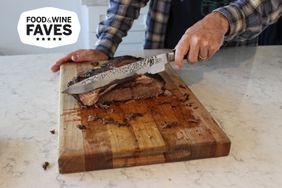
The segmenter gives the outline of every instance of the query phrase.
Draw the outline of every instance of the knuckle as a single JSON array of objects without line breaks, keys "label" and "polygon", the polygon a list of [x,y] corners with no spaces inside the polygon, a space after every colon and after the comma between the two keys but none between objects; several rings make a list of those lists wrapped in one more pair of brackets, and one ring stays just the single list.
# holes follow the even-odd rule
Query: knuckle
[{"label": "knuckle", "polygon": [[199,36],[195,34],[195,35],[192,36],[191,41],[194,45],[198,45],[199,44],[201,39],[200,36]]},{"label": "knuckle", "polygon": [[209,44],[208,40],[202,40],[201,45],[201,46],[205,48],[209,48],[210,45]]},{"label": "knuckle", "polygon": [[210,45],[210,50],[213,51],[217,51],[218,48],[217,45]]}]

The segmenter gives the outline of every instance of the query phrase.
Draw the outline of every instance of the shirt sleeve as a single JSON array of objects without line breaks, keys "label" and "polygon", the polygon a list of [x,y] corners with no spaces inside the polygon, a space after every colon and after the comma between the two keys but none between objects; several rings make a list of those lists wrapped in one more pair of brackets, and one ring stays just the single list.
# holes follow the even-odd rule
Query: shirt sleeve
[{"label": "shirt sleeve", "polygon": [[282,0],[237,0],[232,3],[226,6],[213,10],[220,13],[226,17],[229,23],[229,32],[226,34],[225,39],[226,41],[235,40],[242,41],[255,38],[269,25],[273,23],[278,20],[282,13]]},{"label": "shirt sleeve", "polygon": [[119,44],[124,36],[126,36],[128,31],[131,27],[133,23],[134,19],[138,19],[140,12],[140,8],[145,6],[148,0],[109,0],[109,7],[107,11],[107,15],[106,20],[100,22],[97,31],[97,36],[98,40],[95,45],[95,50],[99,50],[104,52],[112,58]]}]

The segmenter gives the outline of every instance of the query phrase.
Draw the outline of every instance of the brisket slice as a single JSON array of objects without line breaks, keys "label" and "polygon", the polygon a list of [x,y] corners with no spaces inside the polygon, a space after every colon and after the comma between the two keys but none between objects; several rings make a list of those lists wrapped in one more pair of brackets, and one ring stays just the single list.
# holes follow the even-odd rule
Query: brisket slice
[{"label": "brisket slice", "polygon": [[[110,103],[126,101],[134,99],[144,99],[154,97],[156,97],[164,92],[164,86],[165,82],[158,74],[154,75],[148,74],[143,75],[136,75],[120,80],[116,80],[111,83],[107,85],[89,92],[77,95],[73,95],[79,102],[83,106],[95,106],[101,104],[108,104]],[[141,59],[136,57],[128,56],[120,56],[122,57],[117,57],[97,69],[93,69],[84,73],[81,73],[71,81],[68,85],[71,85],[82,80],[94,75],[110,69],[114,67],[118,67],[127,64],[132,63]]]}]

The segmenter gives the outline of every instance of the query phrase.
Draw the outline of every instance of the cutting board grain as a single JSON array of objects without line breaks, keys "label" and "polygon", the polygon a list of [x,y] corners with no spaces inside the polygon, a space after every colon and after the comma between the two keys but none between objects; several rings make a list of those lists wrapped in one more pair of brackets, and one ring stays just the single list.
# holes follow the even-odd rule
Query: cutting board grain
[{"label": "cutting board grain", "polygon": [[[166,82],[166,89],[170,91],[172,95],[161,96],[154,98],[143,100],[129,101],[125,103],[119,103],[111,106],[107,109],[99,109],[93,108],[85,109],[81,109],[75,99],[69,95],[60,93],[59,150],[59,169],[60,173],[66,173],[131,166],[178,161],[203,158],[224,156],[229,154],[231,142],[211,116],[186,85],[175,73],[171,66],[167,66],[166,71],[160,74]],[[76,75],[80,72],[93,68],[93,64],[66,64],[61,67],[60,82],[60,91],[66,88],[68,82]],[[116,121],[121,121],[131,112],[141,113],[142,117],[137,117],[129,121],[129,126],[118,126],[115,124],[103,124],[101,120],[90,121],[89,116],[97,115],[108,118],[112,118]],[[84,125],[86,129],[79,129],[78,125]]]}]

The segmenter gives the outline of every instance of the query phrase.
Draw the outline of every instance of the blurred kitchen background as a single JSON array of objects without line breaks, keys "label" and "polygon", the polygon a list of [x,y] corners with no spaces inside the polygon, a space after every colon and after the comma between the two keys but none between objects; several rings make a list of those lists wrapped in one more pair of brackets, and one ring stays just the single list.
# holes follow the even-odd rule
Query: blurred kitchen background
[{"label": "blurred kitchen background", "polygon": [[[42,1],[34,0],[25,0],[21,1],[15,0],[0,0],[0,26],[1,30],[0,41],[0,55],[7,55],[30,54],[47,53],[60,52],[65,53],[79,49],[93,48],[96,40],[96,28],[98,23],[105,18],[107,8],[108,4],[108,0],[40,0]],[[18,21],[21,13],[25,11],[49,6],[64,9],[76,12],[79,18],[81,26],[81,31],[77,43],[60,47],[49,49],[28,45],[21,43],[17,30]],[[145,26],[144,21],[147,8],[146,8],[141,11],[139,19],[135,22],[133,27],[128,34],[128,35],[123,41],[119,48],[119,51],[123,51],[127,49],[142,49],[142,45],[144,41],[144,36]]]},{"label": "blurred kitchen background", "polygon": [[[44,53],[61,52],[65,53],[79,49],[93,48],[96,40],[96,29],[98,22],[105,18],[108,2],[108,0],[40,0],[42,1],[34,0],[24,0],[20,1],[16,0],[0,0],[0,26],[1,30],[0,41],[0,55],[8,55],[29,54]],[[48,6],[69,10],[77,13],[81,24],[81,32],[77,43],[70,45],[49,49],[22,44],[17,33],[17,25],[20,14],[24,11],[45,7]],[[148,8],[143,8],[139,18],[134,24],[127,37],[123,39],[123,41],[117,51],[123,51],[137,49],[141,49],[144,41],[145,19]],[[282,45],[282,22],[280,17],[279,22],[269,28],[261,35],[260,44],[264,44],[271,45],[275,44]]]}]

